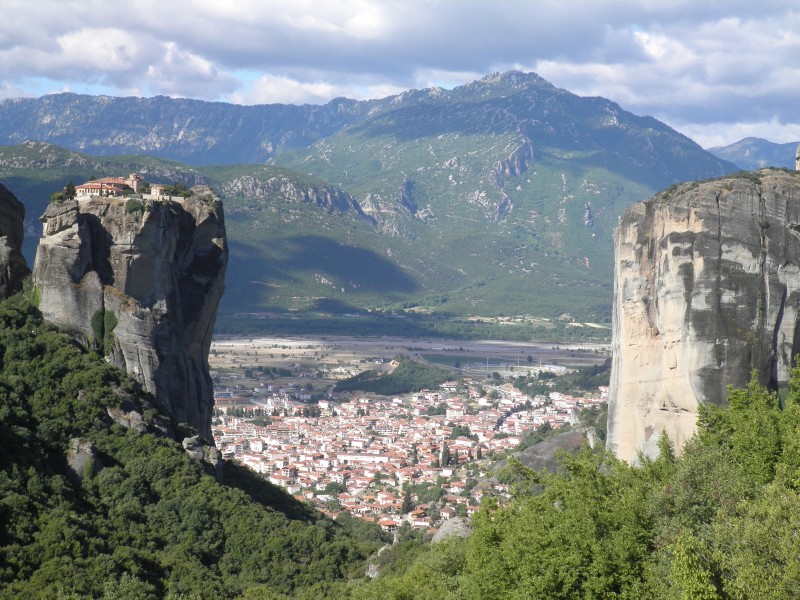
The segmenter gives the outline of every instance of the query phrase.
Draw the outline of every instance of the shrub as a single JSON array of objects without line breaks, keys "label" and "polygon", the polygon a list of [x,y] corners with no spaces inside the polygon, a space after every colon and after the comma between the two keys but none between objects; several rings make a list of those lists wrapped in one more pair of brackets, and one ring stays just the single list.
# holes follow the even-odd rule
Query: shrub
[{"label": "shrub", "polygon": [[126,201],[125,210],[126,214],[129,214],[137,212],[141,213],[144,207],[142,202],[136,198],[131,198]]},{"label": "shrub", "polygon": [[118,323],[118,321],[113,311],[106,311],[101,309],[95,312],[91,320],[91,325],[94,337],[94,345],[98,352],[103,356],[110,352],[114,340],[113,331]]}]

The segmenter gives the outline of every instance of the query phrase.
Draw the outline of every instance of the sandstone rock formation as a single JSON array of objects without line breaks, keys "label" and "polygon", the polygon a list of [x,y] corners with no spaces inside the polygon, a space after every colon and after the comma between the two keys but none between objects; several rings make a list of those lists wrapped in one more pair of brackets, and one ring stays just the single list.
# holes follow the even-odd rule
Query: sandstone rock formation
[{"label": "sandstone rock formation", "polygon": [[800,349],[800,173],[776,170],[762,170],[740,176],[678,186],[628,208],[616,232],[615,283],[613,322],[613,358],[608,425],[608,447],[624,460],[635,460],[637,451],[655,457],[660,433],[665,430],[677,449],[694,434],[698,403],[725,403],[727,385],[744,386],[755,368],[762,383],[776,388],[787,381],[793,357]]},{"label": "sandstone rock formation", "polygon": [[228,254],[222,205],[208,188],[196,187],[194,196],[184,199],[160,200],[144,198],[93,198],[50,205],[41,218],[44,229],[35,260],[34,281],[41,298],[39,307],[46,319],[65,327],[143,384],[177,419],[195,427],[200,435],[210,440],[213,393],[207,360],[218,304],[222,294]]},{"label": "sandstone rock formation", "polygon": [[25,260],[21,253],[24,230],[24,207],[7,188],[0,184],[0,298],[5,298],[20,290],[24,279],[30,272]]}]

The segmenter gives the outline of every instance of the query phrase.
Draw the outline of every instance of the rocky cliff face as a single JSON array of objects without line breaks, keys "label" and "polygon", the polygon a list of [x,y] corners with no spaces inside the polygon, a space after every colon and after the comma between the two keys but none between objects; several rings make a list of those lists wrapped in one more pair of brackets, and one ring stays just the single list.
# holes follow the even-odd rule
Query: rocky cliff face
[{"label": "rocky cliff face", "polygon": [[178,420],[196,427],[201,435],[211,440],[212,387],[207,360],[217,307],[222,294],[228,254],[222,206],[208,188],[196,187],[194,197],[170,201],[100,198],[51,204],[41,218],[44,229],[35,260],[34,282],[41,296],[40,308],[46,319],[68,328],[142,383]]},{"label": "rocky cliff face", "polygon": [[265,201],[280,200],[286,202],[314,204],[332,214],[336,213],[340,214],[352,210],[361,216],[366,217],[357,201],[349,194],[336,187],[319,182],[319,185],[310,184],[302,185],[297,181],[285,176],[272,175],[267,178],[261,178],[248,175],[234,178],[224,183],[222,190],[223,194],[226,198],[237,197]]},{"label": "rocky cliff face", "polygon": [[7,297],[21,289],[23,280],[30,272],[25,260],[21,253],[24,230],[24,207],[9,190],[0,183],[0,298]]},{"label": "rocky cliff face", "polygon": [[741,177],[681,185],[628,208],[616,232],[613,352],[607,444],[620,458],[635,460],[637,450],[654,457],[661,432],[665,430],[678,449],[694,433],[698,403],[725,403],[727,385],[743,386],[755,368],[762,383],[775,387],[787,382],[792,359],[800,349],[800,173],[764,169]]}]

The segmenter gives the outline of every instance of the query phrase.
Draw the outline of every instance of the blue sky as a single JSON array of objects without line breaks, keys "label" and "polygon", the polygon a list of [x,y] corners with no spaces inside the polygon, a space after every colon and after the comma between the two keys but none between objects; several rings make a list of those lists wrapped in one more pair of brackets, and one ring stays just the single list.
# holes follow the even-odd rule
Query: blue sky
[{"label": "blue sky", "polygon": [[706,146],[729,144],[751,135],[779,142],[800,141],[800,4],[791,0],[679,0],[179,0],[5,0],[0,25],[0,98],[35,96],[64,91],[121,96],[164,95],[249,104],[268,103],[324,103],[337,96],[363,99],[388,96],[407,89],[434,86],[452,87],[497,71],[516,69],[535,72],[556,85],[581,95],[603,96],[640,115],[652,115]]}]

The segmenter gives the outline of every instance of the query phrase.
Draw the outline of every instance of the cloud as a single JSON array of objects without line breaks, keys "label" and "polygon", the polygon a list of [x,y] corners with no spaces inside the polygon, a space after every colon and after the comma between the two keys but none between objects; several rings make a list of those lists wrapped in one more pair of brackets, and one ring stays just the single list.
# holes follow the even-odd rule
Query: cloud
[{"label": "cloud", "polygon": [[556,85],[582,95],[602,95],[638,114],[649,114],[700,133],[716,126],[734,132],[761,126],[773,132],[797,122],[796,98],[800,96],[800,12],[790,0],[699,2],[692,0],[585,0],[581,1],[455,0],[239,0],[235,3],[212,0],[131,0],[124,4],[111,0],[7,0],[0,28],[0,94],[36,94],[36,82],[49,81],[52,88],[152,95],[161,94],[250,103],[323,103],[338,95],[359,98],[383,96],[411,88],[460,85],[490,72],[518,68],[535,71]]},{"label": "cloud", "polygon": [[246,96],[235,96],[231,98],[237,99],[246,104],[258,104],[281,103],[292,104],[315,103],[324,103],[337,95],[333,85],[324,83],[301,82],[282,76],[265,75],[259,78],[252,84]]},{"label": "cloud", "polygon": [[702,124],[677,122],[669,124],[706,148],[717,146],[724,146],[747,137],[757,137],[769,140],[776,143],[786,143],[800,141],[800,124],[792,123],[788,124],[774,120],[769,121],[732,123],[728,122],[706,123]]},{"label": "cloud", "polygon": [[168,95],[190,97],[218,97],[223,94],[233,92],[238,85],[235,77],[216,68],[214,64],[205,58],[181,48],[172,42],[163,43],[163,52],[155,63],[148,66],[145,76],[144,82],[148,88],[157,90]]}]

